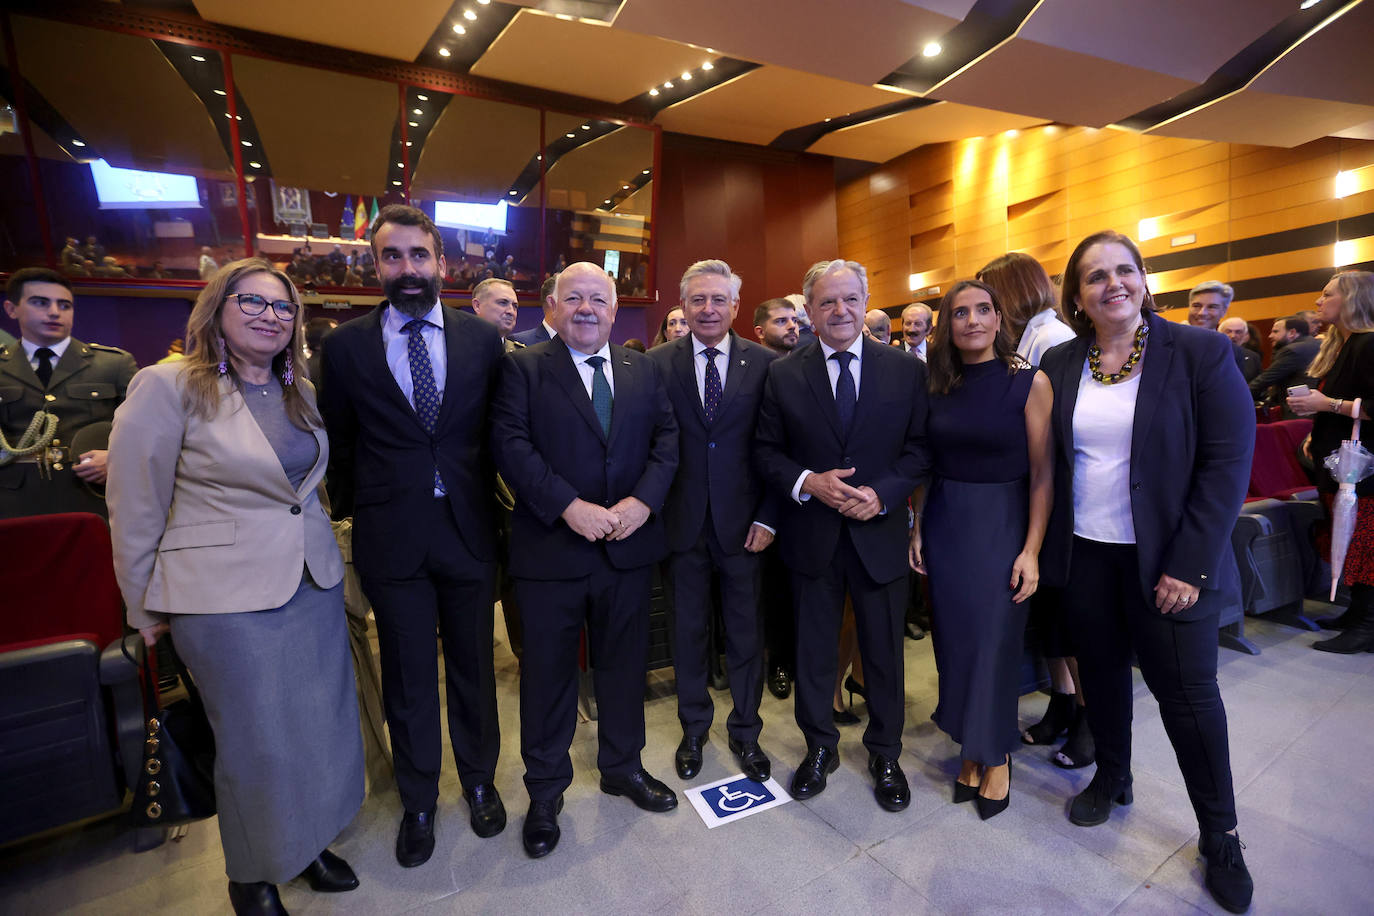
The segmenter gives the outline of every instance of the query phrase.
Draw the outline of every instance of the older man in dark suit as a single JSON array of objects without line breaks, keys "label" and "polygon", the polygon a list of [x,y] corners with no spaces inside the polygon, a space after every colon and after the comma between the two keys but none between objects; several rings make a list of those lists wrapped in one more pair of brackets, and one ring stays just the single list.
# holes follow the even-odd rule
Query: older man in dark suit
[{"label": "older man in dark suit", "polygon": [[832,696],[836,679],[836,647],[846,592],[852,599],[868,695],[870,723],[864,735],[877,801],[889,811],[907,808],[911,792],[898,762],[904,718],[903,623],[906,600],[907,499],[928,473],[929,457],[924,440],[928,400],[925,364],[860,334],[868,298],[866,271],[858,262],[838,260],[817,263],[807,273],[802,286],[818,341],[771,365],[759,414],[755,447],[759,469],[786,507],[778,527],[783,559],[792,571],[797,618],[796,718],[809,748],[790,785],[793,798],[819,795],[837,764],[838,733],[832,719]]},{"label": "older man in dark suit", "polygon": [[537,858],[552,852],[561,837],[557,817],[573,773],[569,750],[576,725],[577,663],[579,640],[585,621],[599,713],[597,762],[603,793],[626,796],[646,811],[668,811],[678,804],[675,793],[643,769],[640,756],[645,740],[643,697],[648,647],[648,605],[651,567],[667,554],[661,511],[678,463],[678,429],[658,367],[646,356],[608,343],[617,307],[614,283],[600,266],[577,262],[560,273],[548,309],[557,333],[554,339],[507,355],[492,412],[492,442],[501,474],[517,494],[512,519],[511,571],[525,619],[525,640],[521,671],[521,743],[530,803],[522,835],[527,855]]},{"label": "older man in dark suit", "polygon": [[387,302],[336,329],[324,340],[320,405],[331,443],[329,482],[335,517],[354,516],[354,562],[377,619],[385,706],[403,812],[395,849],[399,864],[419,866],[432,855],[442,752],[437,685],[436,619],[444,651],[449,734],[474,833],[489,838],[505,828],[506,812],[492,780],[500,746],[493,666],[494,476],[487,446],[487,406],[504,352],[498,330],[475,316],[441,304],[438,285],[445,274],[441,236],[426,213],[401,204],[384,207],[372,228],[372,243]]},{"label": "older man in dark suit", "polygon": [[715,707],[707,689],[709,631],[713,607],[711,596],[713,575],[719,579],[727,665],[733,708],[727,722],[729,745],[747,777],[762,782],[770,776],[770,761],[757,742],[763,725],[759,714],[763,678],[758,555],[774,538],[777,511],[752,466],[752,439],[768,366],[776,357],[769,349],[740,338],[730,327],[739,307],[740,279],[723,260],[702,260],[688,267],[680,283],[680,299],[690,334],[650,351],[666,380],[679,428],[679,469],[664,510],[671,556],[669,566],[674,613],[674,661],[682,739],[675,756],[676,773],[685,780],[698,774]]}]

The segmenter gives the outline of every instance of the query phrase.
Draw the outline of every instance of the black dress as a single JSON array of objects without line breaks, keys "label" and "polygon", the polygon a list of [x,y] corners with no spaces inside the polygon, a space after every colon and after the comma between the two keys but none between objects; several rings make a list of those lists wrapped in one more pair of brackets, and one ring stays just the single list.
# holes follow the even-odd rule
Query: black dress
[{"label": "black dress", "polygon": [[931,396],[928,437],[933,459],[933,479],[923,514],[923,547],[932,599],[933,641],[939,680],[939,705],[931,718],[962,747],[962,759],[998,766],[1019,743],[1018,702],[1019,674],[1028,604],[1012,602],[1011,569],[1024,544],[1029,512],[1029,461],[1024,412],[1036,369],[1021,369],[1012,374],[1001,360],[965,366],[963,384],[947,395]]}]

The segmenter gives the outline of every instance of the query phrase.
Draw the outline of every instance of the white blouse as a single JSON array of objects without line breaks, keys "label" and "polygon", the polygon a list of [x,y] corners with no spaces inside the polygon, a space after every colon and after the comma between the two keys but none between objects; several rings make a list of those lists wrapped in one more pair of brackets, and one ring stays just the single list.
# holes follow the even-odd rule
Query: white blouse
[{"label": "white blouse", "polygon": [[1111,386],[1095,381],[1085,359],[1073,416],[1074,473],[1073,478],[1074,535],[1093,541],[1116,544],[1135,544],[1135,537],[1130,496],[1130,459],[1136,403],[1142,372],[1140,368],[1126,381]]},{"label": "white blouse", "polygon": [[1054,309],[1048,307],[1030,318],[1025,327],[1016,352],[1032,366],[1038,366],[1045,352],[1052,347],[1071,339],[1075,336],[1074,331],[1060,319]]}]

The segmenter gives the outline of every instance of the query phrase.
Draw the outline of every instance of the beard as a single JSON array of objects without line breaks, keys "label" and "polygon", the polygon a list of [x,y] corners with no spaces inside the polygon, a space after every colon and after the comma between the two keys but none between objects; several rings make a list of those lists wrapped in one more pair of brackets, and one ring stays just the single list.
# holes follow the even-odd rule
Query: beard
[{"label": "beard", "polygon": [[[390,305],[412,318],[418,318],[429,312],[438,300],[440,288],[440,281],[437,274],[426,278],[413,275],[402,275],[386,281],[383,285],[383,290]],[[422,284],[422,289],[417,293],[406,293],[402,287],[417,281]]]}]

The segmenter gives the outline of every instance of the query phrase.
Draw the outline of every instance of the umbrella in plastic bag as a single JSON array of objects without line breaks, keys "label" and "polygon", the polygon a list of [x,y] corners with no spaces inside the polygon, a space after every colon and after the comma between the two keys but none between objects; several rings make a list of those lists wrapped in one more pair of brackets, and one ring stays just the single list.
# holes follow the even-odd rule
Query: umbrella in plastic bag
[{"label": "umbrella in plastic bag", "polygon": [[1353,403],[1355,417],[1350,439],[1343,441],[1338,449],[1325,458],[1323,463],[1339,486],[1333,505],[1330,561],[1332,578],[1330,600],[1334,601],[1341,578],[1348,547],[1353,536],[1357,510],[1356,484],[1374,472],[1374,456],[1359,442],[1361,401],[1357,398]]}]

